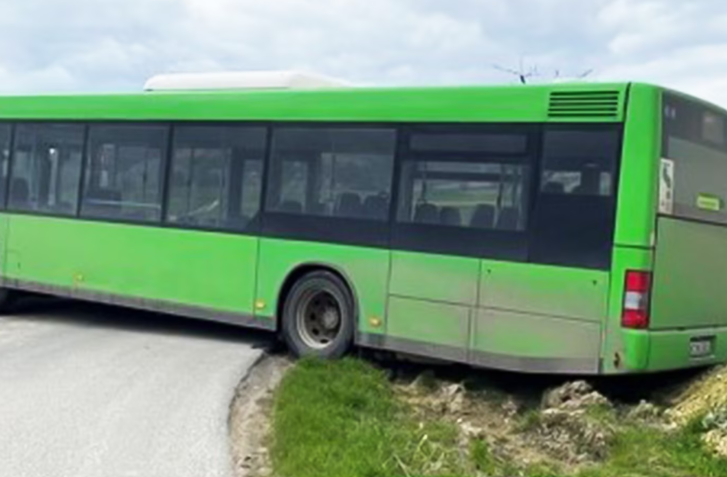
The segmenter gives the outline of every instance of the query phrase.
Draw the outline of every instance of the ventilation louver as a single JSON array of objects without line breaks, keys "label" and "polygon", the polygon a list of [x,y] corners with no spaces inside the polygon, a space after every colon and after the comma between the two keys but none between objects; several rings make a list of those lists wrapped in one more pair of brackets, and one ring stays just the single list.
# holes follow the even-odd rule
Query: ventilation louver
[{"label": "ventilation louver", "polygon": [[579,118],[594,118],[617,119],[620,111],[620,93],[617,91],[563,91],[561,92],[552,92],[550,98],[548,114],[550,118],[557,119],[581,117]]}]

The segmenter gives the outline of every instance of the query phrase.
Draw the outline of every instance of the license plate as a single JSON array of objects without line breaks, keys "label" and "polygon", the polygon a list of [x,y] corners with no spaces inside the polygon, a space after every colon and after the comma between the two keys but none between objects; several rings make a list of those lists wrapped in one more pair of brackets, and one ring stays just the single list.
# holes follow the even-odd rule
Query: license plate
[{"label": "license plate", "polygon": [[690,356],[693,358],[701,358],[713,356],[713,352],[715,339],[714,337],[701,337],[699,338],[693,338],[690,342]]}]

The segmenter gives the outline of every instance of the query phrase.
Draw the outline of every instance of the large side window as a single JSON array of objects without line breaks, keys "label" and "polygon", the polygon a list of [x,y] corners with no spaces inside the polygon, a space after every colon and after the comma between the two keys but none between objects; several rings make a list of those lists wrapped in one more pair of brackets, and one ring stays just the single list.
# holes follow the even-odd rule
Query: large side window
[{"label": "large side window", "polygon": [[168,196],[167,222],[190,227],[236,230],[245,230],[258,223],[256,219],[260,209],[263,163],[266,141],[266,129],[257,127],[221,126],[180,126],[175,128],[173,144],[171,175]]},{"label": "large side window", "polygon": [[12,210],[48,213],[60,215],[75,215],[77,206],[80,176],[83,151],[84,127],[80,125],[62,124],[35,124],[27,123],[17,125],[11,171],[9,202],[8,207]]},{"label": "large side window", "polygon": [[543,168],[540,186],[542,193],[564,195],[579,195],[609,197],[613,194],[614,176],[618,142],[615,138],[615,131],[593,130],[559,130],[548,129],[545,133]]},{"label": "large side window", "polygon": [[401,195],[398,217],[400,222],[418,223],[444,226],[496,230],[521,231],[525,229],[527,220],[529,165],[493,162],[485,163],[421,161],[411,160],[403,163],[400,191]]},{"label": "large side window", "polygon": [[169,127],[162,125],[121,124],[107,125],[91,125],[89,134],[88,157],[86,164],[84,192],[81,213],[85,217],[144,222],[157,222],[161,220],[161,212],[164,162]]},{"label": "large side window", "polygon": [[323,241],[368,246],[386,246],[389,242],[389,216],[397,135],[395,129],[370,126],[351,126],[339,127],[313,124],[302,126],[279,126],[273,130],[271,160],[268,167],[265,204],[264,233],[269,236],[301,240]]},{"label": "large side window", "polygon": [[402,159],[398,194],[396,246],[426,251],[478,256],[524,259],[526,255],[525,231],[528,225],[529,194],[532,169],[532,133],[520,127],[449,126],[445,127],[417,127],[408,136]]},{"label": "large side window", "polygon": [[0,124],[0,209],[5,207],[5,201],[9,168],[11,133],[12,129],[10,124]]},{"label": "large side window", "polygon": [[536,262],[549,264],[597,268],[607,268],[610,263],[615,217],[615,181],[620,143],[620,135],[617,125],[597,126],[547,126],[544,133],[542,168],[534,220],[535,224],[531,247],[531,259]]},{"label": "large side window", "polygon": [[268,211],[279,213],[383,222],[387,220],[391,193],[396,135],[392,129],[338,129],[305,127],[301,128],[284,127],[276,130],[274,136],[270,181],[266,206]]}]

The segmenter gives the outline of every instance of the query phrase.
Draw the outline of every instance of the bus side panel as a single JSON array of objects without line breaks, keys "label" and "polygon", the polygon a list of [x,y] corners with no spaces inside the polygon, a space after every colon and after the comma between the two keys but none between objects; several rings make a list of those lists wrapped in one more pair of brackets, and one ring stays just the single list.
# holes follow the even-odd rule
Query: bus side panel
[{"label": "bus side panel", "polygon": [[478,259],[425,253],[393,251],[392,256],[392,267],[389,294],[390,298],[387,317],[387,342],[384,347],[458,361],[465,361],[471,324],[471,314],[477,301],[478,285],[480,270]]},{"label": "bus side panel", "polygon": [[480,301],[471,341],[472,362],[479,364],[524,371],[595,373],[599,371],[600,347],[603,317],[606,316],[609,279],[608,272],[526,264],[483,261],[482,279],[480,283]]},{"label": "bus side panel", "polygon": [[28,284],[56,287],[66,291],[99,292],[133,299],[152,300],[252,316],[256,257],[259,239],[245,236],[52,218],[16,215],[11,217],[7,277]]},{"label": "bus side panel", "polygon": [[[299,267],[307,265],[322,265],[330,267],[342,274],[352,288],[358,305],[359,319],[358,331],[373,334],[382,334],[385,330],[383,325],[386,307],[386,291],[389,278],[390,254],[388,250],[287,240],[262,238],[260,245],[259,269],[256,297],[259,307],[255,312],[261,317],[275,317],[278,307],[280,294],[287,277]],[[377,326],[377,320],[381,320],[382,325]]]},{"label": "bus side panel", "polygon": [[483,261],[483,272],[480,288],[480,306],[484,307],[517,311],[527,313],[600,323],[605,315],[609,281],[608,273],[603,271],[539,265],[530,263],[515,263]]},{"label": "bus side panel", "polygon": [[[723,251],[727,238],[727,230],[724,226],[712,225],[662,217],[658,223],[658,242],[655,254],[650,316],[651,322],[648,332],[640,334],[648,334],[648,357],[644,366],[647,371],[656,371],[701,366],[724,362],[727,358],[727,295],[724,291],[727,280],[727,256]],[[708,342],[712,348],[709,352],[693,355],[693,345]],[[630,332],[635,340],[639,332]]]},{"label": "bus side panel", "polygon": [[727,327],[727,294],[724,287],[727,282],[727,255],[724,248],[727,243],[727,227],[660,217],[654,271],[651,310],[650,330],[721,327]]},{"label": "bus side panel", "polygon": [[472,306],[476,304],[478,291],[477,286],[480,271],[478,259],[425,253],[393,251],[392,256],[392,278],[390,286],[390,293],[396,296],[423,299],[430,301],[461,304]]},{"label": "bus side panel", "polygon": [[572,320],[554,316],[534,315],[512,311],[480,308],[477,312],[472,338],[471,363],[514,371],[535,372],[554,372],[595,374],[599,372],[599,356],[601,336],[601,324],[590,321]]}]

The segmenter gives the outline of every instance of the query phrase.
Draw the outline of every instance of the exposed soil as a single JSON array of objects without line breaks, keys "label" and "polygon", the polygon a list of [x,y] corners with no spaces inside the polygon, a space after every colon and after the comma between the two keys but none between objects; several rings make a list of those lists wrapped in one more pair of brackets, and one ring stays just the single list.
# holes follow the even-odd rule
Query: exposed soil
[{"label": "exposed soil", "polygon": [[604,457],[614,432],[612,425],[606,420],[590,414],[590,410],[598,407],[611,408],[610,402],[583,381],[568,383],[545,393],[542,404],[534,408],[527,402],[515,396],[504,396],[498,393],[485,391],[469,391],[461,384],[424,383],[419,377],[414,383],[397,385],[397,390],[403,400],[409,403],[423,419],[444,420],[455,423],[460,431],[462,447],[466,450],[474,439],[484,441],[498,459],[504,462],[517,462],[525,466],[536,465],[557,466],[563,469],[572,470],[581,465],[598,461]]},{"label": "exposed soil", "polygon": [[396,379],[397,393],[421,415],[422,420],[443,420],[455,423],[460,431],[463,449],[475,440],[482,440],[502,462],[519,462],[525,465],[541,465],[570,473],[604,460],[620,426],[627,423],[657,428],[668,432],[691,420],[705,416],[701,425],[708,430],[703,439],[716,453],[727,456],[727,366],[680,381],[671,381],[660,386],[655,382],[649,393],[650,400],[636,399],[621,390],[613,396],[606,391],[616,383],[604,387],[605,396],[586,381],[538,383],[528,388],[515,389],[507,383],[503,386],[488,382],[484,385],[472,385],[478,378],[457,376],[437,377],[426,371],[412,379]]},{"label": "exposed soil", "polygon": [[705,373],[682,389],[670,396],[671,405],[667,413],[670,419],[676,423],[684,424],[696,418],[701,418],[703,427],[708,430],[704,437],[705,443],[719,455],[727,457],[727,365]]},{"label": "exposed soil", "polygon": [[272,467],[269,456],[270,423],[269,419],[272,409],[273,393],[286,371],[292,364],[291,360],[285,356],[267,355],[255,366],[251,372],[238,386],[231,407],[229,422],[231,441],[231,451],[235,475],[239,477],[266,477],[272,475]]}]

